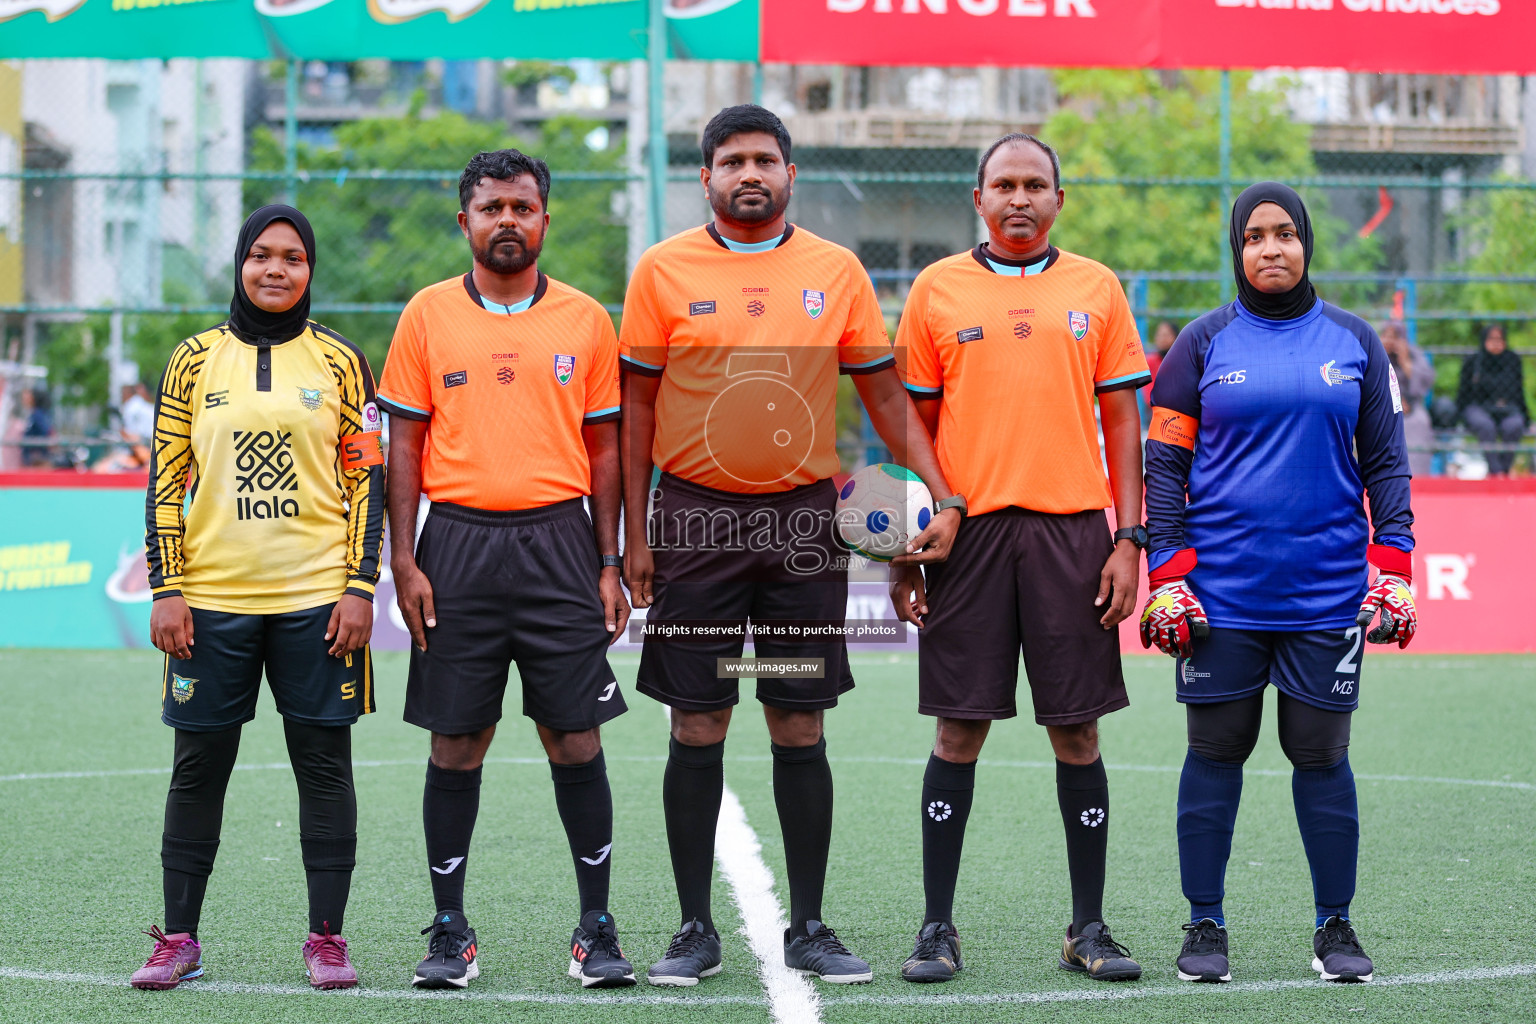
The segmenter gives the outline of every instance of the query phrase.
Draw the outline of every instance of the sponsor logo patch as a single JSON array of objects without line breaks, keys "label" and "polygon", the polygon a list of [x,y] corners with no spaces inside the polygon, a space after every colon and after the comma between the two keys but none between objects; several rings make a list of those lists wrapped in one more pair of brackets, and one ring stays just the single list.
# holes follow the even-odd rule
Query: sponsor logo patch
[{"label": "sponsor logo patch", "polygon": [[1403,413],[1403,408],[1402,397],[1398,379],[1395,373],[1395,369],[1389,365],[1389,386],[1393,409],[1394,413]]},{"label": "sponsor logo patch", "polygon": [[510,385],[515,379],[515,372],[511,367],[503,366],[497,369],[496,374],[496,378],[499,383],[503,385]]},{"label": "sponsor logo patch", "polygon": [[958,343],[963,344],[983,339],[983,330],[981,326],[975,326],[957,331],[957,339]]},{"label": "sponsor logo patch", "polygon": [[712,314],[716,313],[716,304],[714,300],[691,302],[689,306],[689,315],[694,316]]},{"label": "sponsor logo patch", "polygon": [[560,385],[564,386],[568,384],[572,378],[576,361],[574,355],[556,354],[554,358],[554,375]]},{"label": "sponsor logo patch", "polygon": [[382,427],[381,416],[375,403],[367,401],[362,408],[361,415],[364,431],[380,431]]},{"label": "sponsor logo patch", "polygon": [[1017,321],[1013,326],[1013,332],[1018,339],[1022,340],[1028,338],[1032,332],[1032,328],[1028,321]]},{"label": "sponsor logo patch", "polygon": [[443,375],[443,381],[444,387],[448,388],[465,385],[467,382],[467,371],[462,370]]},{"label": "sponsor logo patch", "polygon": [[825,295],[823,291],[802,290],[804,308],[812,320],[818,319],[825,307]]},{"label": "sponsor logo patch", "polygon": [[219,390],[221,391],[210,392],[205,395],[205,409],[211,409],[229,405],[229,390]]},{"label": "sponsor logo patch", "polygon": [[746,309],[750,316],[755,317],[761,317],[764,313],[766,308],[764,303],[756,298],[747,303]]},{"label": "sponsor logo patch", "polygon": [[1089,314],[1077,311],[1068,311],[1068,318],[1069,328],[1074,338],[1080,341],[1085,338],[1089,330],[1090,318]]},{"label": "sponsor logo patch", "polygon": [[1335,360],[1330,360],[1320,367],[1320,374],[1325,384],[1330,387],[1350,381],[1354,381],[1358,379],[1335,368]]}]

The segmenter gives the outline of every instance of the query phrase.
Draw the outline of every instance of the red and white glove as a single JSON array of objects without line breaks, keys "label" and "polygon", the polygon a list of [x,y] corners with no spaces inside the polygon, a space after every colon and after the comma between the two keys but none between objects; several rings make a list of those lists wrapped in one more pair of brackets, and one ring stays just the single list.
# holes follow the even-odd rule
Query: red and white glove
[{"label": "red and white glove", "polygon": [[1380,624],[1366,635],[1367,641],[1374,644],[1388,644],[1395,641],[1401,649],[1406,647],[1415,635],[1417,624],[1416,606],[1409,588],[1412,578],[1411,555],[1391,546],[1372,544],[1368,546],[1368,561],[1380,571],[1368,590],[1357,617],[1357,623],[1363,628],[1368,627],[1380,610]]},{"label": "red and white glove", "polygon": [[1209,635],[1208,621],[1201,603],[1185,581],[1185,577],[1197,564],[1196,551],[1190,547],[1177,552],[1165,563],[1149,574],[1150,594],[1140,621],[1140,636],[1144,649],[1155,645],[1163,652],[1174,657],[1190,657],[1193,652],[1192,638],[1203,638]]}]

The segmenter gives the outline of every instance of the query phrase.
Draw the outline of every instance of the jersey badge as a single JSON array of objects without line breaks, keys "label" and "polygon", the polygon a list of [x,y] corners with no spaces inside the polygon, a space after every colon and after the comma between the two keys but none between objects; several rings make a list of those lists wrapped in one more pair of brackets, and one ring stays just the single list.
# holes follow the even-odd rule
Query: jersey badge
[{"label": "jersey badge", "polygon": [[323,389],[298,387],[300,404],[310,411],[318,410],[323,403]]},{"label": "jersey badge", "polygon": [[377,432],[382,430],[381,416],[375,402],[366,402],[361,409],[363,432]]},{"label": "jersey badge", "polygon": [[505,366],[500,366],[496,372],[496,377],[499,383],[503,385],[509,385],[513,383],[515,379],[515,372],[511,367]]},{"label": "jersey badge", "polygon": [[1079,341],[1083,340],[1088,333],[1090,322],[1089,314],[1077,311],[1068,311],[1069,328],[1074,338]]},{"label": "jersey badge", "polygon": [[1389,389],[1394,413],[1403,413],[1403,408],[1402,397],[1399,382],[1394,369],[1389,364]]},{"label": "jersey badge", "polygon": [[812,320],[818,319],[825,307],[825,295],[823,291],[802,290],[804,308]]},{"label": "jersey badge", "polygon": [[554,371],[555,377],[560,385],[564,386],[568,384],[572,378],[576,361],[574,356],[557,353],[554,357]]},{"label": "jersey badge", "polygon": [[177,704],[183,704],[193,698],[195,683],[199,680],[195,679],[182,677],[173,673],[172,677],[171,694]]},{"label": "jersey badge", "polygon": [[702,301],[691,302],[689,308],[689,315],[694,316],[712,314],[716,313],[716,303],[712,300]]},{"label": "jersey badge", "polygon": [[1335,368],[1335,360],[1330,360],[1320,367],[1320,374],[1325,384],[1330,387],[1349,381],[1354,381],[1358,379]]},{"label": "jersey badge", "polygon": [[983,339],[983,328],[980,326],[975,326],[956,331],[957,344],[964,344]]},{"label": "jersey badge", "polygon": [[1013,325],[1013,332],[1018,339],[1023,340],[1028,338],[1032,332],[1032,328],[1028,321],[1020,320]]}]

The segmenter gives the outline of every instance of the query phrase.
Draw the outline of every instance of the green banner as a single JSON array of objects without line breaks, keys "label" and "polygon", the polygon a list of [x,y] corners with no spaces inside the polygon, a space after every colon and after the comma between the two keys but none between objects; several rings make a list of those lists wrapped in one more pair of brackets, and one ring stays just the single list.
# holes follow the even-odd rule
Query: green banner
[{"label": "green banner", "polygon": [[[632,60],[645,57],[649,0],[0,0],[0,59],[64,57],[135,58],[206,57],[339,60],[378,58],[395,60],[505,58]],[[757,60],[758,0],[667,0],[670,51],[678,58]]]},{"label": "green banner", "polygon": [[138,488],[0,488],[0,613],[0,647],[118,648],[148,646],[148,623],[151,600],[144,557],[144,491]]}]

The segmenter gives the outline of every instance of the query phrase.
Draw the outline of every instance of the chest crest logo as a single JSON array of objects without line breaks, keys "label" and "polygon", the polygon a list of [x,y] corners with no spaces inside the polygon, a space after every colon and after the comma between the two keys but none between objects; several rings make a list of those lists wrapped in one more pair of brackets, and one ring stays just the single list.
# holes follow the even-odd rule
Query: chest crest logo
[{"label": "chest crest logo", "polygon": [[805,310],[812,320],[818,319],[825,307],[825,294],[821,291],[803,290],[803,303]]},{"label": "chest crest logo", "polygon": [[1086,337],[1090,324],[1090,317],[1087,313],[1076,311],[1068,311],[1068,318],[1069,328],[1075,340],[1081,341]]},{"label": "chest crest logo", "polygon": [[1320,374],[1325,384],[1329,387],[1358,379],[1335,368],[1335,360],[1330,360],[1320,367]]},{"label": "chest crest logo", "polygon": [[323,389],[298,387],[299,399],[302,406],[311,411],[318,410],[323,403]]},{"label": "chest crest logo", "polygon": [[561,386],[567,385],[573,377],[576,360],[573,355],[557,354],[554,357],[554,374],[557,381]]}]

